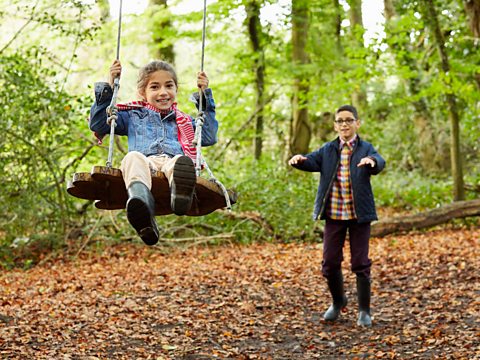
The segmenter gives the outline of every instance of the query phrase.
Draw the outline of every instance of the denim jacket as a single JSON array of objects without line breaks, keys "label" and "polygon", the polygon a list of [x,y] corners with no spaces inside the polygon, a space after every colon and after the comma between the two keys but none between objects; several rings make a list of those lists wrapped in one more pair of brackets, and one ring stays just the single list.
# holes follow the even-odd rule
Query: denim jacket
[{"label": "denim jacket", "polygon": [[[123,111],[119,111],[116,124],[115,134],[128,136],[128,150],[141,152],[146,156],[164,154],[172,157],[178,154],[184,154],[178,138],[178,129],[174,112],[172,112],[162,118],[161,114],[146,108],[140,108],[138,109]],[[89,125],[91,130],[96,132],[98,136],[103,136],[110,133],[110,126],[106,123],[107,118],[106,109],[110,104],[113,94],[111,86],[107,82],[95,83],[95,101],[91,109]],[[215,105],[211,89],[207,88],[204,92],[204,102],[202,107],[204,110],[204,122],[202,130],[202,146],[211,146],[217,142],[218,123],[215,116]],[[193,95],[198,109],[198,93]],[[190,116],[194,130],[195,128],[195,120]]]},{"label": "denim jacket", "polygon": [[[379,173],[385,168],[385,161],[370,143],[357,137],[357,141],[350,159],[350,179],[352,188],[355,212],[359,223],[364,223],[373,221],[377,219],[373,193],[370,181],[370,177]],[[332,185],[334,180],[337,175],[337,171],[340,161],[340,153],[339,138],[327,143],[317,150],[306,155],[307,160],[302,163],[294,165],[295,168],[305,171],[312,172],[320,172],[321,175],[314,206],[313,219],[317,220],[320,216],[321,220],[326,218],[326,207],[331,194]],[[357,165],[363,157],[371,157],[375,162],[375,167],[368,166],[357,167]]]}]

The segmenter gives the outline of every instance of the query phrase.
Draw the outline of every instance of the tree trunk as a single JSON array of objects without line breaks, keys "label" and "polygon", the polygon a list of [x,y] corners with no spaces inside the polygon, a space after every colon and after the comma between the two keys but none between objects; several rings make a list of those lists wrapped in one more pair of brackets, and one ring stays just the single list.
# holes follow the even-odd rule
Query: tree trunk
[{"label": "tree trunk", "polygon": [[[464,191],[464,185],[460,146],[460,136],[459,125],[460,119],[457,107],[457,101],[456,97],[452,91],[448,91],[446,95],[447,104],[449,112],[451,142],[450,146],[451,152],[451,160],[452,174],[454,186],[454,201],[464,200],[465,196]],[[444,74],[444,78],[450,77],[450,65],[448,55],[445,46],[445,41],[439,23],[437,10],[434,4],[433,0],[424,0],[426,7],[424,17],[430,27],[436,42],[437,48],[441,61],[441,69]],[[449,82],[445,83],[446,88],[450,88]]]},{"label": "tree trunk", "polygon": [[[480,0],[464,0],[465,9],[467,16],[469,20],[469,26],[472,33],[474,37],[474,44],[475,48],[478,48],[480,43]],[[474,79],[476,83],[479,90],[480,90],[480,71],[477,71],[474,75]]]},{"label": "tree trunk", "polygon": [[472,33],[475,38],[478,39],[480,38],[480,0],[465,0],[464,3],[466,12],[469,19],[469,25]]},{"label": "tree trunk", "polygon": [[[353,40],[354,47],[360,49],[364,49],[364,41],[363,37],[365,30],[363,25],[362,12],[362,0],[347,0],[350,7],[349,13],[351,36]],[[357,107],[360,111],[366,107],[366,92],[364,88],[360,84],[356,84],[356,88],[354,90],[352,94],[352,101],[353,105]]]},{"label": "tree trunk", "polygon": [[260,4],[254,0],[246,4],[248,33],[254,54],[254,66],[256,90],[256,109],[259,109],[255,116],[255,127],[254,150],[255,159],[260,159],[262,152],[263,140],[264,110],[264,80],[265,68],[263,43],[262,39],[264,38],[261,28],[260,19]]},{"label": "tree trunk", "polygon": [[172,37],[167,36],[163,36],[166,29],[171,30],[170,27],[172,26],[168,12],[167,0],[150,0],[150,5],[159,9],[159,11],[164,12],[168,16],[156,16],[156,14],[153,14],[152,24],[151,25],[153,29],[152,34],[152,39],[154,46],[154,51],[153,56],[158,59],[166,61],[172,64],[175,62],[175,57],[173,44],[169,43],[164,43],[167,39]]},{"label": "tree trunk", "polygon": [[343,9],[340,4],[339,0],[333,0],[333,4],[335,11],[335,35],[337,48],[340,53],[343,53],[343,48],[341,38],[341,26],[343,19],[342,17]]},{"label": "tree trunk", "polygon": [[[438,171],[445,171],[449,170],[449,163],[445,161],[445,155],[448,159],[448,154],[438,150],[443,146],[439,146],[440,142],[432,125],[433,122],[428,107],[426,99],[420,95],[421,87],[420,88],[421,78],[417,75],[404,80],[409,94],[412,98],[417,99],[412,101],[414,112],[413,120],[415,129],[418,149],[418,160],[421,167],[425,172]],[[403,31],[404,37],[397,36],[400,30],[395,29],[395,21],[398,16],[394,4],[394,0],[384,0],[384,13],[386,21],[385,30],[387,34],[392,33],[397,34],[394,38],[398,41],[390,41],[389,45],[395,60],[399,67],[405,67],[413,74],[418,74],[419,70],[416,60],[411,56],[416,50],[411,45],[409,32]]]},{"label": "tree trunk", "polygon": [[292,102],[292,109],[293,117],[291,129],[290,144],[290,154],[296,154],[300,153],[304,154],[309,151],[309,145],[311,137],[311,129],[308,118],[308,102],[309,80],[302,67],[310,62],[306,50],[306,45],[309,25],[308,20],[308,1],[304,0],[292,0],[292,53],[294,74],[294,92]]},{"label": "tree trunk", "polygon": [[445,223],[453,219],[480,216],[480,199],[468,201],[460,201],[432,210],[412,215],[387,218],[372,224],[371,233],[371,237],[381,237],[392,233],[426,228]]}]

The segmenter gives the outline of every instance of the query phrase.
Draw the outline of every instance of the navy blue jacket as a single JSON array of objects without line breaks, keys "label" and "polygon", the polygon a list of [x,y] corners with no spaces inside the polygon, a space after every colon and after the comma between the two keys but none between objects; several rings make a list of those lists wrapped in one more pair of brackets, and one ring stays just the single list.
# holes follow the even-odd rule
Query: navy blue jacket
[{"label": "navy blue jacket", "polygon": [[[353,196],[355,213],[359,223],[364,223],[373,221],[378,219],[375,208],[374,198],[370,181],[370,176],[380,173],[385,167],[385,161],[370,143],[364,141],[357,137],[356,144],[353,150],[350,161],[350,174]],[[340,140],[337,136],[337,139],[327,143],[317,150],[306,155],[307,160],[302,163],[297,163],[294,167],[304,171],[315,172],[320,172],[321,175],[314,206],[313,217],[315,221],[320,216],[321,220],[326,218],[325,211],[340,161]],[[357,165],[363,157],[371,157],[377,164],[372,168],[369,164],[358,168]]]}]

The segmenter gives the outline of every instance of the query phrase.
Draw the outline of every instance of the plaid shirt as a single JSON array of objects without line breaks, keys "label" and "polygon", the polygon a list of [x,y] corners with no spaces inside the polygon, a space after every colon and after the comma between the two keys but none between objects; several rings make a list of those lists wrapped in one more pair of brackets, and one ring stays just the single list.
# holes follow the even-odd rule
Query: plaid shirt
[{"label": "plaid shirt", "polygon": [[353,196],[350,178],[350,157],[353,151],[357,137],[356,136],[348,142],[341,141],[340,145],[341,149],[340,163],[337,170],[337,174],[334,180],[327,210],[328,217],[335,220],[348,220],[355,219],[356,217],[353,201]]}]

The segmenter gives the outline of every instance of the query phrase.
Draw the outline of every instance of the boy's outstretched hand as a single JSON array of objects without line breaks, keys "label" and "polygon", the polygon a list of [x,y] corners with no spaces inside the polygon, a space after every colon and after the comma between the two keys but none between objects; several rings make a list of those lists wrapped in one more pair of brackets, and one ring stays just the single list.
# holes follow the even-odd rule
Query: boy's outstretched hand
[{"label": "boy's outstretched hand", "polygon": [[294,155],[288,162],[289,165],[295,165],[301,163],[302,163],[307,160],[307,157],[297,154],[299,155]]},{"label": "boy's outstretched hand", "polygon": [[372,158],[368,157],[365,157],[361,159],[357,166],[357,167],[361,167],[366,165],[370,165],[372,168],[375,167],[376,163]]}]

